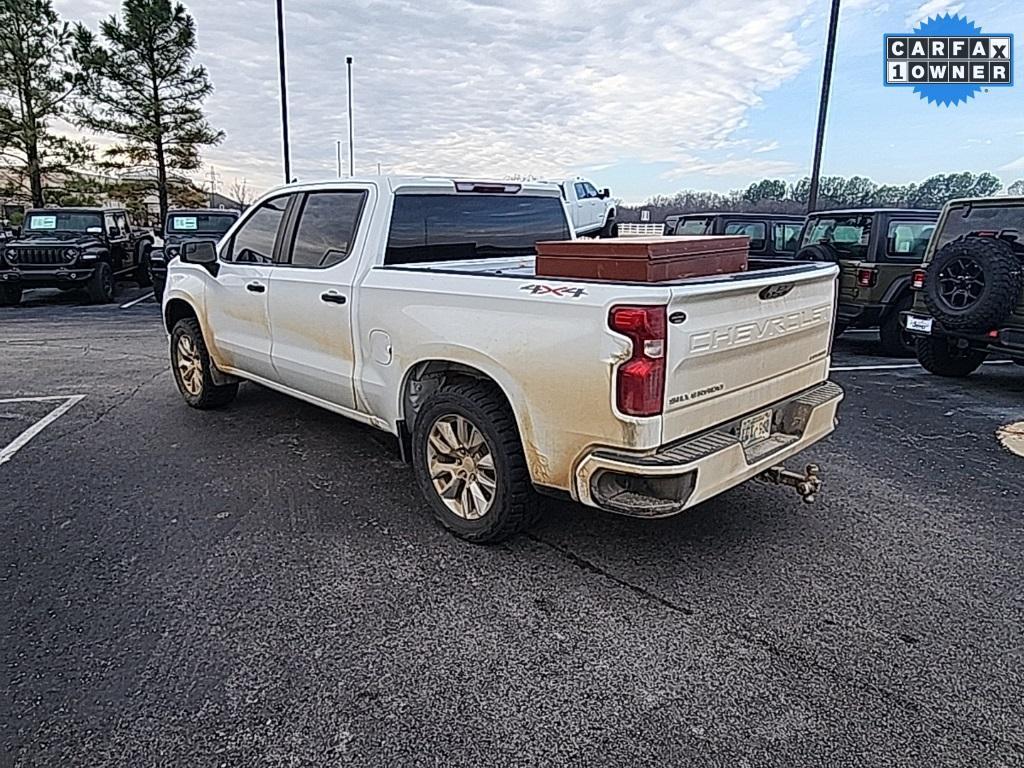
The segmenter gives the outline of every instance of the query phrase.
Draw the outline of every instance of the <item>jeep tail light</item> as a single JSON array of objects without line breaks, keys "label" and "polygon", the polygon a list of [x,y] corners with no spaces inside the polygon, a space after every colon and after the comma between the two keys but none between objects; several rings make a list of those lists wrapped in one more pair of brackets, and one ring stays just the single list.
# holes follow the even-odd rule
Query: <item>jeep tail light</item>
[{"label": "jeep tail light", "polygon": [[913,290],[922,290],[924,286],[926,271],[919,269],[913,271],[911,277],[911,286]]},{"label": "jeep tail light", "polygon": [[857,282],[860,287],[874,287],[877,282],[878,274],[875,269],[867,268],[859,269],[857,273]]},{"label": "jeep tail light", "polygon": [[609,328],[628,337],[632,343],[631,357],[619,366],[616,376],[616,401],[620,413],[635,416],[654,416],[662,413],[665,381],[666,307],[662,306],[614,306],[609,313]]}]

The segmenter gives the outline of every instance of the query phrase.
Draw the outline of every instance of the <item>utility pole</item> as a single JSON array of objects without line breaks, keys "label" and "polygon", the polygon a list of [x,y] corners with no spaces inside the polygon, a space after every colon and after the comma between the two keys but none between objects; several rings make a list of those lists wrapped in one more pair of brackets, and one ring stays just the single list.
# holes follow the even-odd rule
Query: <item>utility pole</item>
[{"label": "utility pole", "polygon": [[282,129],[283,151],[283,160],[285,183],[289,183],[291,179],[287,100],[287,87],[286,78],[283,0],[276,0],[279,71]]},{"label": "utility pole", "polygon": [[352,68],[353,58],[350,56],[346,56],[348,92],[348,118],[349,140],[349,176],[354,176],[354,141],[353,124],[352,101]]},{"label": "utility pole", "polygon": [[820,178],[820,170],[828,104],[829,100],[834,53],[840,7],[840,0],[832,0],[826,47],[818,116],[817,129],[808,200],[808,212],[814,211],[817,207]]},{"label": "utility pole", "polygon": [[336,140],[337,160],[337,174],[338,178],[342,178],[342,157],[341,140]]},{"label": "utility pole", "polygon": [[215,209],[215,199],[217,183],[217,175],[214,166],[211,165],[210,170],[210,207]]}]

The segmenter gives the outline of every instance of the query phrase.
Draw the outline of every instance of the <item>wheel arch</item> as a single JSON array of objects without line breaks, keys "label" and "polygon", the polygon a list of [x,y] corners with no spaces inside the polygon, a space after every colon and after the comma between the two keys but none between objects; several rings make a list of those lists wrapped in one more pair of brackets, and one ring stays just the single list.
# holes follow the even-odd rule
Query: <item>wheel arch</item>
[{"label": "wheel arch", "polygon": [[164,322],[167,332],[170,333],[179,320],[190,318],[199,319],[198,313],[190,302],[180,298],[173,298],[166,302],[164,309]]}]

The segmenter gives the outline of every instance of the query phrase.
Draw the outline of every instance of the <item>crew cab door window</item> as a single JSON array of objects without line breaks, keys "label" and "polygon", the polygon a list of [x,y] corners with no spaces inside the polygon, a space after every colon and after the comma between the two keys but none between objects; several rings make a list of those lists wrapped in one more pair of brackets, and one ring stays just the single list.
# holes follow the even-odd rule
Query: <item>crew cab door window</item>
[{"label": "crew cab door window", "polygon": [[287,263],[299,267],[327,268],[345,260],[349,256],[367,194],[362,191],[337,191],[308,194],[303,202],[298,224]]},{"label": "crew cab door window", "polygon": [[709,232],[712,219],[704,217],[699,218],[690,218],[682,219],[677,226],[674,234],[679,235],[701,235],[708,234]]},{"label": "crew cab door window", "polygon": [[749,250],[753,251],[760,251],[764,250],[766,242],[766,226],[764,222],[730,221],[726,221],[723,234],[728,235],[744,235],[750,238]]},{"label": "crew cab door window", "polygon": [[267,201],[260,206],[235,234],[222,256],[225,261],[253,264],[272,264],[276,240],[283,221],[289,198],[284,196]]},{"label": "crew cab door window", "polygon": [[109,239],[118,239],[120,235],[114,216],[111,214],[104,214],[104,224],[107,235]]},{"label": "crew cab door window", "polygon": [[578,200],[583,200],[587,198],[587,194],[586,189],[583,183],[578,182],[574,184],[575,193]]},{"label": "crew cab door window", "polygon": [[114,216],[115,225],[117,226],[122,237],[127,236],[129,232],[128,221],[125,213],[116,213]]}]

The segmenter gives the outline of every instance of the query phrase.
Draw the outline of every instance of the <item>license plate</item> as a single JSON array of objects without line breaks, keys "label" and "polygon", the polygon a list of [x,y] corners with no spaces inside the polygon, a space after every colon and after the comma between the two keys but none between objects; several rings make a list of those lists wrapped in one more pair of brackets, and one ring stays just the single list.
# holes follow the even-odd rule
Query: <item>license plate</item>
[{"label": "license plate", "polygon": [[773,417],[773,412],[769,410],[753,416],[748,417],[742,420],[739,427],[738,436],[741,442],[744,446],[748,446],[769,438],[771,435],[771,429]]},{"label": "license plate", "polygon": [[933,322],[933,318],[925,318],[915,317],[911,315],[906,315],[906,326],[907,330],[928,334],[932,333]]}]

